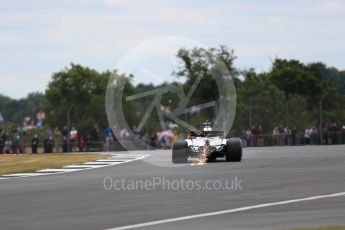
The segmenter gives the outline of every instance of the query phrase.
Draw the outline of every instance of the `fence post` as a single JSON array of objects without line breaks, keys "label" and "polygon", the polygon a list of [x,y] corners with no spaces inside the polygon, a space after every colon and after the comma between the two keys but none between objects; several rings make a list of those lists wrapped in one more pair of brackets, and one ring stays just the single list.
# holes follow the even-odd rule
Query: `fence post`
[{"label": "fence post", "polygon": [[322,107],[323,101],[325,97],[326,96],[322,96],[322,97],[319,102],[319,113],[320,119],[319,124],[320,122],[319,126],[320,134],[320,143],[322,146],[323,142],[323,118],[322,109],[323,109]]},{"label": "fence post", "polygon": [[73,104],[72,104],[69,109],[67,113],[67,150],[68,152],[72,151],[70,149],[70,114],[73,108]]},{"label": "fence post", "polygon": [[290,97],[288,94],[286,104],[286,116],[287,114],[286,121],[286,128],[287,126],[289,129],[290,124],[289,126],[290,119],[289,115],[290,117],[290,112],[289,103]]},{"label": "fence post", "polygon": [[252,126],[252,97],[249,97],[249,104],[248,108],[249,114],[249,128],[253,127]]}]

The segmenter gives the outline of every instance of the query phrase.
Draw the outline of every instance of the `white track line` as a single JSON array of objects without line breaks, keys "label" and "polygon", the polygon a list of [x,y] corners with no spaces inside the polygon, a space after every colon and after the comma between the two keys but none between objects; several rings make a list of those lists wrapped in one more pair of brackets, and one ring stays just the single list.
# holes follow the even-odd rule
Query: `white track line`
[{"label": "white track line", "polygon": [[[149,156],[151,156],[147,154],[139,155],[135,155],[135,159],[133,155],[128,155],[128,159],[123,158],[121,154],[119,158],[117,154],[111,154],[111,157],[107,158],[108,159],[98,160],[94,162],[105,161],[104,163],[109,163],[107,164],[97,164],[97,163],[93,165],[89,164],[72,165],[66,166],[60,169],[45,169],[39,170],[33,173],[22,173],[12,174],[0,176],[0,179],[6,180],[7,179],[11,179],[27,177],[40,176],[44,176],[60,174],[79,171],[91,170],[91,169],[107,167],[130,162],[140,160]],[[88,162],[86,163],[90,163],[92,162]]]},{"label": "white track line", "polygon": [[[60,168],[56,169],[52,168],[53,169],[45,169],[36,171],[36,172],[45,174],[62,172],[70,172],[75,171],[80,169],[68,169]],[[17,174],[12,174],[15,175]]]},{"label": "white track line", "polygon": [[[67,165],[69,166],[64,166],[63,169],[85,169],[94,167],[95,166],[83,165]],[[97,166],[95,167],[99,167],[101,166]]]},{"label": "white track line", "polygon": [[106,163],[109,162],[107,163],[118,162],[123,162],[123,160],[115,160],[109,159],[106,159],[102,160],[97,160],[94,162],[102,162]]},{"label": "white track line", "polygon": [[[18,173],[14,174],[10,174],[4,175],[6,177],[25,177],[34,176],[45,175],[45,173]],[[0,178],[1,179],[7,179],[5,178]]]},{"label": "white track line", "polygon": [[180,217],[160,220],[125,226],[112,228],[108,229],[109,230],[122,230],[138,228],[156,225],[187,220],[206,217],[220,215],[245,211],[249,210],[262,208],[281,205],[301,202],[305,201],[316,200],[326,198],[345,196],[345,192],[340,192],[342,193],[338,193],[323,195],[309,197],[297,199],[288,200],[276,202],[262,204],[249,206],[238,208],[219,211],[199,214]]},{"label": "white track line", "polygon": [[96,161],[92,162],[88,162],[82,164],[84,165],[109,165],[113,163],[111,162],[99,162]]}]

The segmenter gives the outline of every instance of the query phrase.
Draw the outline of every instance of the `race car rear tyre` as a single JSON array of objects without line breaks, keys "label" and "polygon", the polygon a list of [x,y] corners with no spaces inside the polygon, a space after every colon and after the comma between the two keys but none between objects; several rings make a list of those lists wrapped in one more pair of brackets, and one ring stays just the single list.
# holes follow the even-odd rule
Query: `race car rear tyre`
[{"label": "race car rear tyre", "polygon": [[228,161],[237,162],[242,160],[242,146],[240,138],[231,138],[227,141],[226,146],[227,146],[225,155],[226,157],[226,161]]},{"label": "race car rear tyre", "polygon": [[186,163],[188,158],[187,149],[187,142],[185,141],[179,141],[179,140],[173,143],[172,152],[172,162],[175,163]]},{"label": "race car rear tyre", "polygon": [[216,161],[216,156],[213,154],[212,154],[208,156],[207,159],[207,163],[213,162]]}]

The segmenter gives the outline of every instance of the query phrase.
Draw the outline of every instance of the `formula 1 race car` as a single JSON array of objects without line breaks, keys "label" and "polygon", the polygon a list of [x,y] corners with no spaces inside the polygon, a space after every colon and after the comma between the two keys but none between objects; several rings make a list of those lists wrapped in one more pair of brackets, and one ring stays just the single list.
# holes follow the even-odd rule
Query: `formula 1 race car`
[{"label": "formula 1 race car", "polygon": [[186,163],[189,157],[200,158],[203,154],[206,162],[210,162],[214,161],[219,157],[225,157],[226,161],[241,161],[242,157],[242,146],[240,138],[233,138],[225,139],[223,131],[213,131],[209,122],[205,122],[202,131],[198,130],[190,131],[187,140],[178,140],[173,143],[172,152],[172,163]]}]

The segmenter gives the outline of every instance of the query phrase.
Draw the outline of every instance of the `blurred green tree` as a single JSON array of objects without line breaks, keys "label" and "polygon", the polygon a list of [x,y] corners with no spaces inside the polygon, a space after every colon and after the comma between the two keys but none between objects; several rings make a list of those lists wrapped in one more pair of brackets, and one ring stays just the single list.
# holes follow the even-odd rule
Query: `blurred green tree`
[{"label": "blurred green tree", "polygon": [[46,91],[46,96],[47,102],[46,106],[47,116],[47,123],[53,127],[64,127],[67,123],[67,114],[70,109],[70,114],[71,126],[74,126],[82,132],[86,133],[90,131],[94,124],[98,124],[101,128],[107,126],[107,120],[105,110],[105,90],[111,73],[108,71],[100,73],[92,69],[75,64],[72,63],[69,68],[59,72],[54,73]]}]

